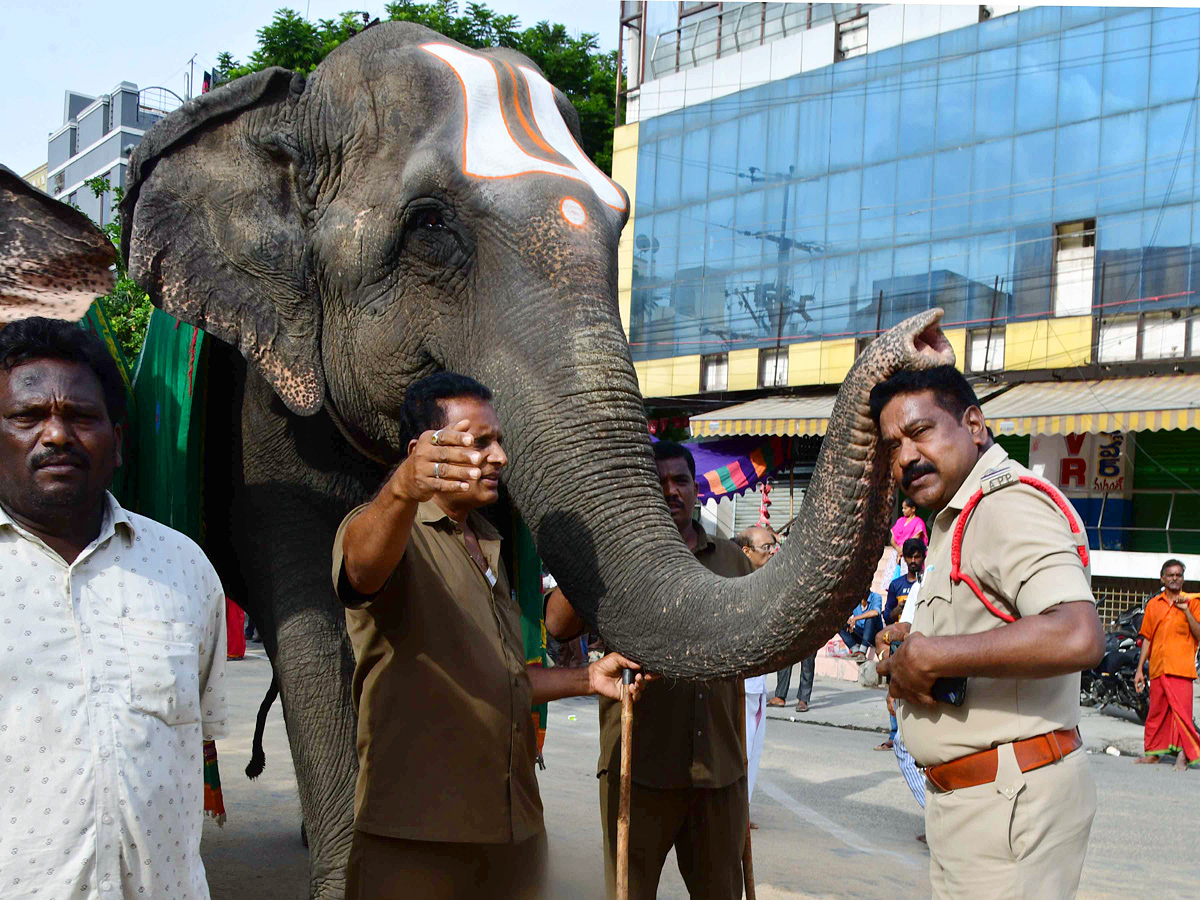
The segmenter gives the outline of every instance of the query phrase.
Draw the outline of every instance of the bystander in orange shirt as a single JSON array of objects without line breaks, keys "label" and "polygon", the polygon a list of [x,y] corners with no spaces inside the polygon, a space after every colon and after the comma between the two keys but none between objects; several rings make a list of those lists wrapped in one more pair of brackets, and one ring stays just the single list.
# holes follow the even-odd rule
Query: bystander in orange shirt
[{"label": "bystander in orange shirt", "polygon": [[[1197,642],[1189,627],[1185,613],[1173,605],[1163,592],[1147,602],[1142,624],[1139,634],[1143,638],[1151,641],[1149,660],[1149,678],[1155,679],[1163,675],[1171,675],[1194,680],[1197,676],[1196,662]],[[1189,609],[1196,618],[1200,619],[1200,595],[1184,593],[1180,597],[1188,598]]]}]

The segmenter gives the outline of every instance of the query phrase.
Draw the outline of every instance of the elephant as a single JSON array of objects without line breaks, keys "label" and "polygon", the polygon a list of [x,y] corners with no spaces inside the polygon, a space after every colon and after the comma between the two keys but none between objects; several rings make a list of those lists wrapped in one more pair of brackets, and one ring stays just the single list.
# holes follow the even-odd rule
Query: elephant
[{"label": "elephant", "polygon": [[407,385],[432,372],[451,369],[492,387],[510,458],[505,487],[554,576],[608,643],[656,673],[685,678],[731,677],[774,670],[814,651],[862,595],[884,542],[893,491],[865,401],[872,385],[902,367],[928,367],[954,360],[934,309],[881,336],[854,364],[838,398],[801,516],[808,523],[769,567],[735,582],[713,577],[692,558],[669,517],[655,474],[644,408],[617,304],[617,243],[630,211],[627,193],[594,167],[579,148],[575,110],[526,57],[505,49],[473,51],[416,24],[374,24],[335,50],[308,76],[271,68],[189,101],[150,130],[132,156],[122,211],[122,249],[129,271],[161,309],[216,336],[209,362],[206,503],[208,548],[229,589],[260,627],[281,694],[310,845],[312,896],[340,897],[351,836],[356,770],[351,651],[330,576],[330,548],[340,519],[371,497],[408,446],[398,418]]},{"label": "elephant", "polygon": [[104,232],[79,210],[56,200],[26,182],[7,167],[0,165],[0,291],[0,327],[17,318],[44,316],[76,320],[82,318],[97,295],[107,294],[113,283],[111,268],[116,259],[116,250]]}]

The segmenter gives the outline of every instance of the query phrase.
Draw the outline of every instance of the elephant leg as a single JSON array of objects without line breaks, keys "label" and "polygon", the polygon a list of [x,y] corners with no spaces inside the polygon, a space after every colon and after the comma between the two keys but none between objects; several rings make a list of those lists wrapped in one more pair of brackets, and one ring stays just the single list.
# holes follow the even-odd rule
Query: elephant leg
[{"label": "elephant leg", "polygon": [[321,900],[341,900],[344,895],[346,866],[352,838],[354,793],[358,767],[355,748],[356,722],[351,696],[352,652],[336,600],[328,590],[328,603],[289,612],[278,621],[274,662],[286,715],[285,720],[309,844],[311,897]]}]

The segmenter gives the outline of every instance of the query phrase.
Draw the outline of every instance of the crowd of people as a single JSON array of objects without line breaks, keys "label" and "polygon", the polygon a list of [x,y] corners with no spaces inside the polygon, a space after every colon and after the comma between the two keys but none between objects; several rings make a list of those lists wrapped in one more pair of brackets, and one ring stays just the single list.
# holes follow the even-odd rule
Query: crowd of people
[{"label": "crowd of people", "polygon": [[[496,532],[479,511],[496,501],[508,456],[489,388],[465,376],[439,372],[409,386],[402,413],[408,452],[370,501],[347,514],[330,548],[331,576],[354,649],[358,762],[353,840],[346,877],[347,897],[540,897],[547,845],[536,773],[531,705],[570,696],[599,695],[597,846],[605,857],[609,895],[615,893],[621,777],[630,779],[629,897],[652,900],[671,849],[692,897],[741,898],[749,813],[768,707],[787,703],[789,668],[768,699],[765,680],[694,682],[656,679],[613,651],[577,666],[528,666]],[[202,742],[227,733],[225,597],[213,566],[188,538],[122,508],[107,490],[119,457],[124,385],[103,344],[71,323],[31,318],[0,330],[0,556],[6,607],[29,611],[2,619],[0,719],[9,756],[6,815],[0,826],[0,883],[22,895],[36,885],[49,896],[208,897],[200,852]],[[926,818],[934,897],[1074,896],[1097,798],[1079,736],[1078,673],[1098,663],[1105,642],[1088,581],[1086,542],[1065,508],[991,439],[973,392],[959,372],[947,366],[896,375],[873,389],[871,408],[894,479],[910,499],[891,534],[900,562],[885,593],[868,595],[847,619],[840,637],[858,657],[874,652],[888,687],[892,750]],[[1200,744],[1190,715],[1200,599],[1183,592],[1183,565],[1172,559],[1142,624],[1152,710],[1146,733],[1147,760],[1176,753],[1181,765],[1200,760]],[[696,518],[696,463],[685,446],[660,440],[652,450],[664,501],[681,539],[700,564],[717,576],[738,577],[770,564],[781,544],[770,527],[752,527],[732,542],[709,535]],[[566,644],[590,628],[558,587],[545,603],[546,631]],[[621,701],[636,699],[631,769],[622,774]],[[811,700],[812,660],[803,661],[799,710]]]}]

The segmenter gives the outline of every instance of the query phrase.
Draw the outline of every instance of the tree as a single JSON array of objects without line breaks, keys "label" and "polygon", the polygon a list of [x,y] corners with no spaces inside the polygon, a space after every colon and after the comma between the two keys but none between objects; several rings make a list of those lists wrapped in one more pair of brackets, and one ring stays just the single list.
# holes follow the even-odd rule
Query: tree
[{"label": "tree", "polygon": [[[579,116],[583,149],[601,170],[611,172],[614,107],[619,76],[616,52],[599,53],[597,35],[586,33],[574,39],[563,25],[544,21],[522,30],[517,15],[497,13],[481,2],[469,2],[461,15],[456,0],[395,0],[385,5],[385,14],[390,21],[408,21],[424,25],[464,45],[478,49],[497,46],[507,47],[526,54],[571,101]],[[311,23],[292,9],[278,9],[271,24],[258,31],[259,46],[244,66],[237,66],[228,53],[218,56],[218,71],[227,59],[233,65],[226,71],[231,78],[277,65],[307,74],[337,46],[368,26],[369,14],[362,11],[346,11],[338,18]]]},{"label": "tree", "polygon": [[[153,307],[148,296],[128,274],[123,261],[118,253],[116,268],[116,280],[109,294],[99,300],[115,336],[119,342],[126,357],[132,364],[137,358],[144,340]],[[103,198],[111,192],[113,196],[112,208],[114,215],[111,221],[100,227],[119,250],[121,228],[119,206],[125,190],[120,186],[113,188],[107,178],[97,177],[87,180],[85,184],[97,198]]]}]

